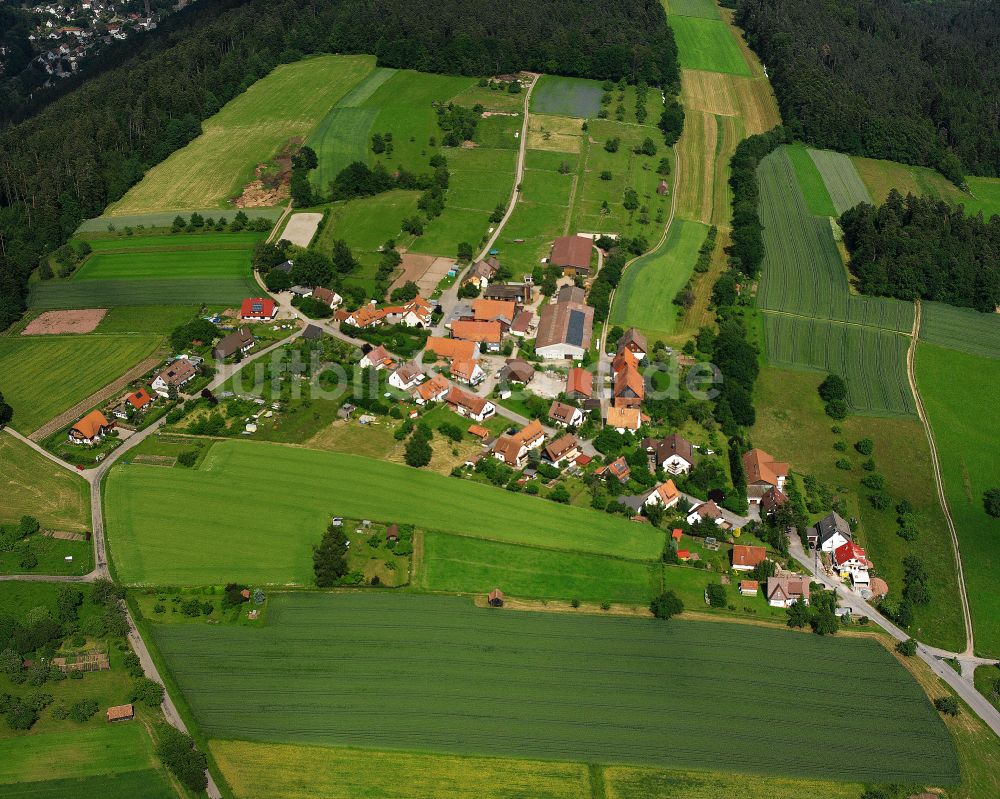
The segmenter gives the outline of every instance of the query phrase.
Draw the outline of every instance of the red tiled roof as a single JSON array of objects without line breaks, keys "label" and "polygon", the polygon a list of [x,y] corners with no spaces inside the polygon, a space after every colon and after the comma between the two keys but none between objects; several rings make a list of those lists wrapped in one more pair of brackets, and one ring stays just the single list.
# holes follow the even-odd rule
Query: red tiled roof
[{"label": "red tiled roof", "polygon": [[553,245],[550,258],[551,263],[558,266],[569,266],[577,268],[589,268],[593,243],[592,239],[579,236],[565,236],[556,239]]},{"label": "red tiled roof", "polygon": [[585,369],[580,367],[573,367],[569,372],[567,379],[567,393],[577,393],[589,398],[593,392],[593,377],[592,373]]},{"label": "red tiled roof", "polygon": [[755,567],[760,563],[766,559],[766,548],[762,546],[734,545],[732,552],[732,562],[734,566],[742,566]]},{"label": "red tiled roof", "polygon": [[109,427],[110,425],[106,417],[98,410],[94,410],[83,417],[72,427],[72,431],[79,433],[81,438],[91,439],[100,432],[101,429]]},{"label": "red tiled roof", "polygon": [[143,387],[135,392],[127,396],[126,399],[132,406],[138,410],[140,410],[150,403],[152,399],[148,392]]},{"label": "red tiled roof", "polygon": [[242,301],[241,309],[241,317],[248,318],[265,318],[274,316],[275,304],[273,300],[268,298],[249,298]]}]

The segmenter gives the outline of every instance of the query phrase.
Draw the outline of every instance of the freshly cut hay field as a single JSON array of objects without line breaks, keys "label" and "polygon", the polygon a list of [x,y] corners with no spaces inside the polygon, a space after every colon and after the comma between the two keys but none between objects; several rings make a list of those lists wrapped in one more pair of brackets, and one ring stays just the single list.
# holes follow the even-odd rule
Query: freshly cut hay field
[{"label": "freshly cut hay field", "polygon": [[678,49],[680,66],[684,68],[712,71],[750,77],[751,72],[736,41],[734,31],[720,19],[707,19],[685,16],[670,15],[667,21],[673,30]]},{"label": "freshly cut hay field", "polygon": [[716,160],[714,156],[718,149],[718,116],[704,112],[687,111],[685,115],[684,129],[677,146],[678,170],[682,177],[678,186],[675,176],[671,176],[671,183],[679,194],[677,201],[677,214],[681,217],[709,224],[712,216]]},{"label": "freshly cut hay field", "polygon": [[73,277],[73,281],[93,281],[138,280],[148,279],[163,280],[171,278],[186,279],[210,279],[249,276],[251,267],[250,249],[206,249],[201,250],[101,253],[93,254]]},{"label": "freshly cut hay field", "polygon": [[[316,743],[406,750],[714,769],[858,780],[951,783],[959,779],[955,751],[944,725],[922,690],[889,653],[869,638],[831,639],[754,626],[479,609],[458,598],[357,594],[289,594],[272,596],[267,626],[154,625],[154,638],[204,734],[211,738],[241,737],[277,743]],[[850,759],[817,760],[815,750],[828,740],[851,740]],[[780,706],[783,735],[796,746],[774,746],[774,718],[760,707]],[[786,703],[788,687],[800,681],[805,670],[811,675],[811,689]],[[738,673],[739,685],[720,706],[716,691]],[[741,745],[734,749],[727,731],[741,729]],[[746,666],[767,657],[766,671]],[[500,727],[503,735],[483,735],[481,731]]]},{"label": "freshly cut hay field", "polygon": [[854,156],[850,156],[874,203],[882,204],[893,187],[904,196],[909,193],[917,195],[928,195],[942,199],[952,204],[966,202],[968,195],[963,194],[956,186],[935,170],[923,167],[902,164],[897,162]]},{"label": "freshly cut hay field", "polygon": [[716,20],[720,19],[718,7],[713,0],[663,0],[668,16],[685,16]]},{"label": "freshly cut hay field", "polygon": [[100,726],[87,726],[67,731],[28,735],[0,739],[0,787],[0,794],[7,796],[7,786],[12,783],[27,783],[58,778],[78,778],[141,770],[153,765],[151,741],[141,721],[123,724],[104,724]]},{"label": "freshly cut hay field", "polygon": [[[780,452],[798,476],[809,474],[833,489],[846,505],[845,517],[860,520],[854,537],[877,565],[879,575],[889,583],[891,597],[899,597],[902,586],[904,557],[917,552],[927,567],[930,586],[934,586],[929,605],[916,608],[911,633],[923,642],[952,651],[960,651],[966,647],[957,574],[950,534],[936,494],[929,447],[920,422],[914,417],[876,417],[854,414],[835,424],[843,428],[839,434],[832,431],[834,423],[826,414],[817,389],[826,374],[806,371],[792,371],[769,366],[762,369],[755,387],[756,423],[751,432],[754,444],[771,453]],[[868,473],[860,467],[865,459],[856,453],[851,444],[867,437],[875,442],[874,460],[887,481],[887,490],[895,503],[906,498],[912,505],[919,538],[909,543],[899,536],[898,514],[894,506],[880,510],[874,508],[866,497],[872,492],[860,483]],[[842,457],[853,463],[851,471],[838,469],[835,462]],[[833,447],[838,440],[846,441],[850,451],[841,455]]]},{"label": "freshly cut hay field", "polygon": [[75,532],[83,532],[90,529],[89,485],[81,478],[50,461],[10,435],[0,435],[0,524],[16,523],[25,515],[34,515],[45,528]]},{"label": "freshly cut hay field", "polygon": [[634,326],[640,328],[651,341],[670,335],[676,328],[678,306],[673,304],[673,299],[690,277],[699,249],[705,240],[708,229],[705,225],[675,217],[664,243],[660,248],[642,257],[626,269],[615,295],[614,303],[609,316],[609,324],[625,327]]},{"label": "freshly cut hay field", "polygon": [[1000,471],[1000,451],[996,444],[995,432],[1000,428],[1000,406],[997,402],[997,387],[1000,383],[1000,359],[979,357],[921,343],[917,349],[915,366],[918,387],[934,433],[949,505],[959,538],[968,596],[974,626],[976,653],[1000,657],[1000,595],[995,589],[996,576],[1000,567],[1000,521],[987,515],[982,501],[986,489],[996,488]]},{"label": "freshly cut hay field", "polygon": [[375,56],[322,55],[290,64],[281,65],[224,106],[220,111],[202,124],[202,135],[148,171],[143,180],[106,211],[106,215],[120,216],[175,209],[191,210],[209,207],[225,208],[251,178],[256,165],[268,161],[292,138],[306,138],[335,103],[369,74],[375,67]]},{"label": "freshly cut hay field", "polygon": [[[562,507],[548,501],[364,457],[260,443],[227,441],[216,443],[200,468],[186,471],[135,465],[115,467],[108,478],[106,494],[107,525],[116,570],[125,583],[210,584],[224,573],[248,582],[312,584],[311,551],[332,515],[423,525],[507,542],[641,559],[658,558],[663,545],[663,533],[589,510]],[[226,509],[199,522],[178,513],[153,527],[146,522],[153,509],[181,494],[202,507]],[[248,493],[247,486],[266,473],[267,489]]]},{"label": "freshly cut hay field", "polygon": [[541,76],[533,90],[530,102],[530,110],[532,114],[547,114],[570,117],[583,118],[596,117],[601,108],[600,102],[603,92],[601,83],[597,81],[551,75],[546,74]]},{"label": "freshly cut hay field", "polygon": [[416,581],[419,586],[432,590],[484,594],[500,586],[509,597],[622,602],[647,605],[660,582],[648,563],[499,543],[480,539],[428,532],[424,537],[424,556]]},{"label": "freshly cut hay field", "polygon": [[1000,358],[1000,315],[983,313],[970,309],[957,307],[943,303],[922,301],[921,325],[919,333],[919,341],[960,351],[972,355],[994,358]]},{"label": "freshly cut hay field", "polygon": [[809,148],[808,153],[822,177],[838,216],[847,210],[863,202],[871,203],[872,199],[850,157],[844,154],[827,150],[820,150]]},{"label": "freshly cut hay field", "polygon": [[24,434],[30,433],[42,424],[113,381],[153,352],[161,338],[155,335],[89,335],[0,338],[0,372],[5,400],[15,409],[11,427]]},{"label": "freshly cut hay field", "polygon": [[765,250],[757,301],[760,308],[824,319],[846,321],[879,328],[908,332],[912,329],[913,305],[894,299],[856,296],[850,293],[846,269],[836,245],[828,219],[811,215],[787,149],[781,148],[763,159],[758,170],[760,189],[759,207]]},{"label": "freshly cut hay field", "polygon": [[248,271],[245,276],[205,278],[178,278],[160,279],[156,278],[81,280],[38,282],[31,284],[28,299],[29,308],[40,310],[102,307],[113,304],[124,306],[161,306],[166,299],[171,305],[199,306],[203,304],[221,306],[236,304],[248,296],[256,296],[259,290]]},{"label": "freshly cut hay field", "polygon": [[575,799],[590,793],[588,773],[585,764],[397,752],[383,752],[337,747],[290,745],[240,741],[212,741],[208,747],[238,799],[255,799],[260,796],[279,799],[448,799],[473,796],[484,799]]},{"label": "freshly cut hay field", "polygon": [[[747,136],[765,132],[782,123],[774,93],[769,81],[764,76],[750,79],[731,77],[738,100]],[[756,62],[756,56],[745,54],[746,58],[752,57]]]},{"label": "freshly cut hay field", "polygon": [[4,799],[65,799],[70,796],[76,799],[134,799],[139,796],[145,799],[177,799],[176,791],[160,771],[147,769],[138,771],[129,771],[82,778],[57,779],[13,784],[4,787]]},{"label": "freshly cut hay field", "polygon": [[839,374],[847,380],[849,391],[848,404],[857,412],[878,415],[910,415],[916,412],[906,375],[905,359],[910,340],[908,336],[877,328],[783,314],[765,312],[765,333],[768,361],[776,366],[811,369]]},{"label": "freshly cut hay field", "polygon": [[794,168],[796,178],[810,213],[817,216],[834,217],[838,215],[824,179],[816,163],[810,156],[810,151],[802,144],[788,145],[785,150]]},{"label": "freshly cut hay field", "polygon": [[738,79],[733,76],[722,73],[690,69],[683,69],[681,73],[681,90],[685,112],[701,111],[717,115],[736,116],[741,113],[739,100],[736,94],[735,85]]}]

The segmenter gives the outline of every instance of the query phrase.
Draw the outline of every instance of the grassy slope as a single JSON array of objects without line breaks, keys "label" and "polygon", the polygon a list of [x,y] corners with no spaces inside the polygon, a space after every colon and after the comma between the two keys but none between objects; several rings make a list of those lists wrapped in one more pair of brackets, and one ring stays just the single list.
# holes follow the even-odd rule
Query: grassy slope
[{"label": "grassy slope", "polygon": [[[662,533],[588,510],[561,507],[554,503],[391,464],[354,456],[248,442],[217,442],[200,469],[190,471],[135,465],[116,467],[108,477],[106,500],[109,536],[117,572],[125,582],[163,582],[181,584],[217,583],[222,576],[269,583],[312,583],[311,546],[318,541],[330,515],[412,523],[512,542],[638,558],[657,558],[664,542]],[[148,524],[149,515],[183,494],[204,511],[165,515],[155,527]]]},{"label": "grassy slope", "polygon": [[871,203],[872,199],[850,157],[844,154],[827,150],[818,150],[810,148],[808,154],[818,170],[828,191],[837,215],[862,202]]},{"label": "grassy slope", "polygon": [[106,385],[153,352],[161,337],[153,335],[95,335],[91,334],[0,338],[0,374],[6,375],[3,390],[6,400],[14,409],[12,425],[18,431],[26,434]]},{"label": "grassy slope", "polygon": [[662,246],[629,266],[618,289],[609,320],[611,324],[639,327],[651,341],[671,335],[676,325],[678,307],[672,303],[678,291],[684,287],[690,275],[690,271],[708,230],[705,225],[678,218],[672,224],[667,237]]},{"label": "grassy slope", "polygon": [[335,103],[374,68],[374,57],[324,55],[280,66],[231,101],[202,125],[203,134],[150,170],[142,181],[108,209],[107,213],[117,216],[164,210],[205,208],[215,205],[221,208],[250,180],[255,166],[270,159],[293,137],[306,137]]},{"label": "grassy slope", "polygon": [[0,739],[0,783],[27,782],[54,778],[53,765],[58,764],[58,778],[85,777],[144,769],[153,765],[152,743],[141,723],[108,724],[99,725],[91,724],[81,729]]},{"label": "grassy slope", "polygon": [[751,73],[740,49],[730,32],[728,25],[720,19],[707,19],[683,16],[668,16],[668,21],[674,33],[678,49],[680,65],[684,68],[696,69],[726,73],[749,77]]},{"label": "grassy slope", "polygon": [[810,213],[817,216],[835,217],[837,213],[823,177],[810,155],[810,151],[803,144],[796,144],[784,148],[794,167],[795,174]]},{"label": "grassy slope", "polygon": [[[922,779],[946,783],[957,778],[957,762],[943,725],[920,689],[890,655],[869,639],[834,640],[755,626],[692,622],[664,625],[657,620],[480,610],[457,598],[356,594],[280,595],[271,599],[267,628],[161,625],[153,633],[206,736],[235,736],[274,742],[345,744],[445,752],[710,768],[844,779]],[[774,747],[772,718],[759,709],[782,698],[805,666],[815,675],[815,688],[782,709],[783,729],[798,747]],[[817,761],[812,746],[837,737],[853,742],[850,761]],[[735,670],[742,669],[743,690],[730,694],[723,712],[711,690]],[[766,672],[745,672],[746,660],[756,654],[770,658]],[[735,723],[744,731],[743,744],[735,750],[723,733]],[[505,734],[491,737],[473,733],[500,721]],[[412,685],[405,695],[385,689],[399,681]],[[870,716],[892,716],[892,726],[871,724]]]},{"label": "grassy slope", "polygon": [[660,584],[649,564],[585,554],[558,552],[438,533],[427,533],[424,538],[424,563],[417,580],[421,587],[436,590],[483,594],[499,586],[510,596],[550,599],[629,602],[641,605],[648,603]]},{"label": "grassy slope", "polygon": [[1000,597],[995,589],[996,576],[1000,567],[1000,520],[989,517],[983,509],[983,491],[997,486],[1000,469],[1000,453],[987,431],[1000,430],[1000,415],[996,399],[996,388],[1000,381],[1000,360],[980,358],[921,343],[917,349],[916,368],[918,386],[935,435],[950,509],[959,535],[968,596],[974,623],[976,651],[985,654],[1000,656]]},{"label": "grassy slope", "polygon": [[988,698],[997,709],[1000,710],[1000,698],[994,692],[994,687],[1000,679],[1000,667],[987,665],[977,667],[974,674],[975,686],[980,693]]},{"label": "grassy slope", "polygon": [[[763,369],[756,390],[757,423],[752,431],[753,443],[780,459],[789,461],[795,473],[813,475],[844,496],[851,516],[861,520],[857,538],[876,564],[877,573],[888,581],[891,598],[898,599],[902,586],[901,558],[910,553],[919,554],[930,574],[932,605],[918,611],[912,630],[916,636],[928,643],[954,651],[963,649],[964,639],[957,582],[950,538],[934,489],[929,450],[920,425],[916,420],[887,419],[853,416],[839,423],[826,416],[816,391],[821,375],[785,371],[771,367]],[[875,440],[874,460],[888,481],[888,491],[896,502],[906,497],[914,504],[920,537],[909,544],[896,534],[895,510],[875,511],[864,497],[869,493],[860,484],[862,458],[850,446],[865,436]],[[834,463],[845,456],[855,466],[850,472],[837,469]],[[847,442],[850,451],[843,455],[832,448],[838,439]],[[830,431],[838,423],[844,431],[838,435]]]},{"label": "grassy slope", "polygon": [[51,462],[11,436],[0,434],[0,523],[16,522],[24,515],[34,515],[46,528],[79,532],[90,530],[89,488],[85,481]]}]

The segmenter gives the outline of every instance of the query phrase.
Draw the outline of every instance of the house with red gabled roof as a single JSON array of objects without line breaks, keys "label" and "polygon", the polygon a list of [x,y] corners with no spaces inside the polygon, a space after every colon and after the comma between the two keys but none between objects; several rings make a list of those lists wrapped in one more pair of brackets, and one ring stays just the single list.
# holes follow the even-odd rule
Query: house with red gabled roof
[{"label": "house with red gabled roof", "polygon": [[444,398],[446,403],[459,415],[481,422],[495,414],[496,410],[495,405],[491,402],[454,386],[451,386]]},{"label": "house with red gabled roof", "polygon": [[473,360],[479,353],[479,348],[476,342],[431,336],[426,341],[426,353],[437,355],[439,359],[450,360]]},{"label": "house with red gabled roof", "polygon": [[70,443],[79,444],[96,444],[114,427],[114,423],[109,421],[100,411],[94,410],[87,414],[71,427],[68,436]]},{"label": "house with red gabled roof", "polygon": [[619,407],[609,406],[606,412],[606,426],[614,428],[617,432],[622,433],[627,431],[634,432],[638,431],[642,423],[642,416],[639,408],[633,407]]},{"label": "house with red gabled roof", "polygon": [[544,451],[544,456],[545,460],[554,466],[561,468],[566,462],[573,461],[580,455],[580,451],[578,442],[575,436],[571,434],[567,434],[555,439],[545,446]]},{"label": "house with red gabled roof", "polygon": [[804,604],[809,604],[810,596],[809,578],[799,575],[779,576],[768,577],[767,588],[767,597],[769,605],[776,607],[789,607],[797,601],[801,600]]},{"label": "house with red gabled roof", "polygon": [[376,307],[375,301],[373,301],[360,307],[357,309],[347,313],[342,322],[360,329],[381,325],[385,318],[385,311]]},{"label": "house with red gabled roof", "polygon": [[388,380],[389,385],[403,391],[409,391],[421,382],[425,376],[419,365],[414,362],[409,362],[401,365],[393,371]]},{"label": "house with red gabled roof", "polygon": [[575,367],[570,369],[567,378],[567,382],[566,391],[567,395],[576,399],[590,399],[593,395],[593,374],[586,369],[581,367]]},{"label": "house with red gabled roof", "polygon": [[834,550],[832,558],[834,566],[842,578],[851,580],[853,584],[867,587],[870,583],[869,569],[874,565],[867,559],[865,550],[852,541],[848,541]]},{"label": "house with red gabled roof", "polygon": [[558,237],[553,244],[549,260],[550,264],[560,267],[563,271],[564,276],[589,275],[591,270],[591,253],[593,249],[593,239],[586,237],[575,235]]},{"label": "house with red gabled roof", "polygon": [[478,298],[471,303],[474,321],[489,322],[499,322],[504,331],[509,330],[512,325],[517,313],[517,304],[512,300],[498,300]]},{"label": "house with red gabled roof", "polygon": [[767,555],[766,548],[762,546],[744,545],[734,545],[731,555],[732,559],[732,568],[737,571],[751,571],[758,565],[767,559]]},{"label": "house with red gabled roof", "polygon": [[673,481],[668,479],[667,481],[658,485],[647,494],[643,504],[649,506],[659,506],[667,509],[677,505],[680,499],[680,494]]},{"label": "house with red gabled roof", "polygon": [[624,456],[620,456],[611,463],[596,470],[595,475],[616,479],[623,484],[627,482],[630,478],[630,468]]},{"label": "house with red gabled roof", "polygon": [[563,427],[567,427],[571,426],[576,427],[582,424],[584,420],[584,414],[582,410],[571,405],[554,400],[549,410],[548,416],[554,423]]},{"label": "house with red gabled roof", "polygon": [[634,326],[625,331],[618,342],[617,351],[621,352],[626,349],[640,361],[645,357],[649,350],[646,338]]},{"label": "house with red gabled roof", "polygon": [[455,320],[450,327],[453,338],[477,343],[485,347],[487,352],[499,352],[502,339],[502,327],[500,321],[483,321]]},{"label": "house with red gabled roof", "polygon": [[676,528],[672,530],[671,537],[674,542],[678,544],[682,540],[683,532],[680,528]]},{"label": "house with red gabled roof", "polygon": [[741,580],[738,589],[738,593],[743,596],[758,596],[759,584],[757,580]]},{"label": "house with red gabled roof", "polygon": [[386,307],[380,310],[386,322],[390,324],[400,324],[413,328],[423,328],[431,326],[433,309],[430,302],[418,295],[402,305]]},{"label": "house with red gabled roof", "polygon": [[747,493],[750,504],[759,504],[764,494],[772,487],[783,490],[785,482],[789,473],[789,464],[784,462],[778,462],[772,456],[761,449],[755,448],[743,454],[743,462],[748,488]]},{"label": "house with red gabled roof", "polygon": [[383,345],[377,345],[368,349],[362,356],[359,362],[360,368],[371,368],[380,371],[384,369],[394,369],[396,365],[396,361],[393,357]]},{"label": "house with red gabled roof", "polygon": [[762,513],[769,515],[775,512],[788,502],[788,497],[784,492],[775,487],[772,487],[765,492],[760,501],[760,508]]},{"label": "house with red gabled roof", "polygon": [[275,318],[277,310],[274,300],[267,298],[249,298],[243,300],[240,313],[240,318],[245,321],[269,321]]},{"label": "house with red gabled roof", "polygon": [[120,419],[128,419],[130,416],[143,411],[149,407],[154,401],[154,397],[144,388],[141,388],[136,391],[127,395],[113,410],[113,415]]},{"label": "house with red gabled roof", "polygon": [[412,391],[412,395],[415,401],[418,405],[423,405],[429,402],[439,401],[444,399],[451,387],[450,383],[441,374],[435,374],[428,380],[420,384]]},{"label": "house with red gabled roof", "polygon": [[473,359],[455,359],[451,363],[449,370],[451,377],[456,381],[470,385],[476,385],[481,382],[486,376],[484,371],[477,360]]},{"label": "house with red gabled roof", "polygon": [[719,526],[724,525],[724,519],[722,515],[721,510],[713,500],[709,500],[695,507],[687,514],[687,520],[689,524],[693,524],[703,521],[710,521]]}]

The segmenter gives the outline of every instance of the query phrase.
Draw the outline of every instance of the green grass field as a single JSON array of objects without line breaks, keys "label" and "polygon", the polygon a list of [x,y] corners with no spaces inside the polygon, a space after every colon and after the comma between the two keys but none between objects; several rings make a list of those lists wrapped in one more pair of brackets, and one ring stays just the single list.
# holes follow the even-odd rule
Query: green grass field
[{"label": "green grass field", "polygon": [[977,689],[983,696],[987,697],[996,708],[1000,711],[1000,697],[995,692],[995,687],[1000,678],[1000,668],[994,665],[986,665],[975,668],[974,679],[975,685]]},{"label": "green grass field", "polygon": [[255,232],[211,232],[190,234],[184,233],[174,234],[162,233],[128,236],[120,234],[114,235],[89,235],[84,238],[96,254],[160,252],[240,250],[250,252],[256,242],[264,238],[266,234]]},{"label": "green grass field", "polygon": [[601,108],[600,102],[603,92],[601,83],[597,81],[548,75],[542,75],[532,92],[530,111],[536,113],[581,118],[596,117]]},{"label": "green grass field", "polygon": [[[919,686],[891,655],[870,639],[835,640],[752,626],[479,609],[458,598],[372,594],[290,594],[271,597],[266,627],[171,625],[153,626],[154,638],[204,734],[210,738],[240,737],[277,743],[326,744],[468,754],[719,769],[809,777],[949,783],[959,779],[955,751],[942,722]],[[835,738],[852,742],[850,759],[817,760],[814,748]],[[782,731],[796,747],[774,746],[772,706],[781,706]],[[788,687],[801,680],[803,668],[811,674],[811,688],[787,703]],[[720,705],[716,690],[739,673],[739,687]],[[746,668],[757,652],[769,662],[765,671]],[[741,731],[741,745],[735,749],[727,732],[736,724]],[[481,735],[486,727],[502,727],[504,735]]]},{"label": "green grass field", "polygon": [[816,163],[810,156],[810,149],[801,144],[786,146],[785,150],[794,168],[796,178],[806,203],[809,213],[816,216],[835,217],[837,212],[823,177]]},{"label": "green grass field", "polygon": [[187,305],[176,306],[170,305],[160,305],[156,306],[116,306],[109,309],[95,331],[99,333],[152,333],[167,334],[177,327],[195,318],[199,310],[199,306]]},{"label": "green grass field", "polygon": [[332,252],[333,242],[338,239],[345,239],[354,251],[373,253],[389,239],[394,239],[399,247],[408,247],[413,237],[401,231],[402,220],[419,212],[416,204],[420,193],[416,191],[395,190],[370,197],[330,205],[330,217],[313,245],[315,249],[325,252]]},{"label": "green grass field", "polygon": [[[128,215],[104,216],[84,220],[77,229],[76,234],[104,234],[117,231],[123,231],[125,227],[159,229],[171,227],[177,212],[167,210]],[[251,219],[263,218],[276,222],[284,211],[283,207],[247,209],[247,214]],[[221,214],[219,208],[201,208],[199,209],[186,209],[184,215],[188,216],[193,212],[199,213],[204,217],[226,217],[230,222],[237,209],[233,209]]]},{"label": "green grass field", "polygon": [[1000,358],[1000,316],[936,302],[923,302],[919,337],[922,342],[961,351],[968,354],[993,358]]},{"label": "green grass field", "polygon": [[424,563],[417,579],[419,586],[432,590],[484,594],[499,586],[510,596],[526,598],[623,602],[646,605],[659,587],[658,571],[646,563],[584,554],[561,552],[438,533],[427,533],[424,537]]},{"label": "green grass field", "polygon": [[871,203],[872,199],[850,157],[844,154],[832,151],[809,148],[807,153],[821,175],[836,212],[836,216],[862,202]]},{"label": "green grass field", "polygon": [[848,384],[848,401],[853,411],[877,415],[914,415],[916,409],[906,374],[906,354],[910,337],[877,328],[776,313],[764,313],[767,359],[773,365],[787,368],[812,369],[823,373],[834,372],[844,377]]},{"label": "green grass field", "polygon": [[610,313],[609,322],[623,327],[634,326],[640,328],[651,341],[671,335],[676,325],[678,306],[673,304],[673,299],[690,278],[698,253],[708,231],[707,226],[675,217],[665,241],[660,248],[644,256],[627,268],[615,295],[615,301]]},{"label": "green grass field", "polygon": [[3,386],[4,398],[15,409],[11,425],[20,432],[28,434],[47,421],[113,381],[154,351],[160,339],[157,335],[61,335],[0,338],[0,374],[5,375]]},{"label": "green grass field", "polygon": [[145,799],[176,799],[177,794],[161,772],[150,769],[129,771],[82,778],[59,779],[25,782],[4,786],[4,798],[9,799],[64,799],[69,796],[79,799],[134,799],[139,796]]},{"label": "green grass field", "polygon": [[[898,599],[902,586],[902,559],[908,554],[918,554],[930,573],[931,605],[917,608],[911,632],[923,642],[953,651],[961,651],[965,645],[956,569],[950,535],[935,491],[929,449],[921,424],[914,418],[875,418],[855,414],[837,423],[825,414],[817,389],[823,377],[817,373],[789,371],[768,366],[762,370],[755,389],[756,424],[751,430],[753,443],[790,464],[798,476],[812,475],[843,499],[848,509],[845,517],[860,520],[855,537],[875,563],[879,575],[890,585],[890,597]],[[860,484],[867,472],[860,467],[864,459],[853,450],[853,442],[870,437],[875,443],[874,457],[878,470],[887,479],[887,490],[896,502],[906,498],[912,505],[919,538],[909,543],[897,534],[899,527],[894,507],[877,511],[866,498],[871,492]],[[851,463],[852,470],[837,469],[836,462],[843,457]],[[848,453],[840,453],[833,448],[840,439],[848,445]],[[841,434],[831,431],[835,424],[842,428]]]},{"label": "green grass field", "polygon": [[[110,544],[117,572],[126,583],[216,584],[222,577],[275,584],[312,582],[311,546],[318,542],[331,515],[413,524],[508,542],[639,559],[656,559],[662,550],[664,533],[589,510],[562,507],[555,503],[363,457],[268,444],[229,441],[216,443],[199,470],[178,470],[139,465],[115,466],[108,478],[105,497]],[[200,507],[225,509],[224,513],[208,515],[194,523],[182,513],[164,519],[154,527],[145,522],[151,510],[183,493]],[[266,474],[266,480],[254,489],[256,480]]]},{"label": "green grass field", "polygon": [[171,304],[193,306],[204,304],[224,307],[239,303],[248,296],[257,296],[259,288],[248,273],[245,277],[193,278],[158,279],[154,278],[37,282],[30,284],[28,305],[33,311],[105,307],[113,303],[125,306],[161,306],[166,298]]},{"label": "green grass field", "polygon": [[270,160],[293,138],[307,138],[336,102],[365,78],[375,67],[375,56],[321,55],[290,64],[281,65],[224,106],[220,111],[202,124],[202,134],[149,171],[141,182],[128,191],[123,198],[110,206],[105,215],[122,216],[177,209],[190,210],[210,207],[225,208],[251,178],[256,165]]},{"label": "green grass field", "polygon": [[965,179],[973,196],[964,196],[962,201],[965,206],[967,213],[975,213],[982,212],[985,218],[995,215],[1000,215],[1000,179],[969,176]]},{"label": "green grass field", "polygon": [[719,10],[714,0],[663,0],[668,16],[683,16],[719,20]]},{"label": "green grass field", "polygon": [[645,768],[612,766],[605,768],[603,773],[607,799],[718,799],[722,797],[740,797],[744,799],[800,799],[804,797],[821,797],[825,799],[858,799],[865,787],[858,783],[794,779],[770,776],[696,771],[669,771]]},{"label": "green grass field", "polygon": [[90,530],[90,513],[89,488],[86,482],[69,471],[51,462],[11,436],[2,433],[0,437],[0,523],[16,523],[24,515],[34,515],[45,528],[75,532]]},{"label": "green grass field", "polygon": [[916,356],[916,373],[918,385],[936,440],[949,505],[959,537],[968,596],[973,620],[977,653],[1000,656],[1000,595],[993,589],[1000,564],[1000,521],[987,515],[983,505],[983,491],[997,487],[1000,473],[1000,451],[989,431],[1000,429],[1000,413],[996,399],[996,388],[1000,379],[1000,360],[979,357],[920,343]]},{"label": "green grass field", "polygon": [[250,270],[250,251],[229,249],[217,250],[208,249],[203,251],[95,253],[72,278],[81,281],[93,280],[108,281],[112,280],[161,279],[177,278],[184,279],[203,278],[207,279],[224,278],[248,274]]},{"label": "green grass field", "polygon": [[711,71],[750,77],[752,74],[748,66],[729,26],[719,18],[711,19],[688,16],[668,15],[668,22],[673,31],[677,45],[680,64],[682,68]]}]

